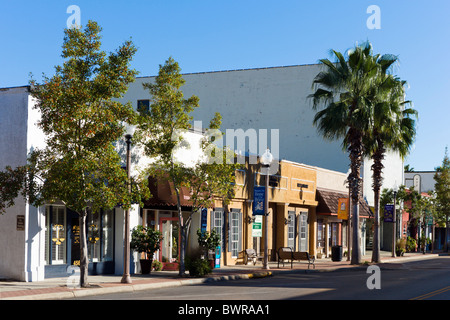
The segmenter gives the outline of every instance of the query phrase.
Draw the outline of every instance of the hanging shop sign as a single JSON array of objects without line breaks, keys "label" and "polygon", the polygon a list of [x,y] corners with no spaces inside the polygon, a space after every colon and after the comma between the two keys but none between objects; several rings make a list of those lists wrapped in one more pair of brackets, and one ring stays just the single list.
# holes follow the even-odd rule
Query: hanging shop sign
[{"label": "hanging shop sign", "polygon": [[339,198],[338,201],[338,207],[337,218],[340,219],[344,220],[348,220],[349,199],[347,198]]},{"label": "hanging shop sign", "polygon": [[265,194],[266,190],[264,186],[255,186],[254,189],[253,213],[253,215],[264,215],[265,213]]},{"label": "hanging shop sign", "polygon": [[386,204],[384,208],[384,222],[393,222],[394,220],[394,205],[390,204]]}]

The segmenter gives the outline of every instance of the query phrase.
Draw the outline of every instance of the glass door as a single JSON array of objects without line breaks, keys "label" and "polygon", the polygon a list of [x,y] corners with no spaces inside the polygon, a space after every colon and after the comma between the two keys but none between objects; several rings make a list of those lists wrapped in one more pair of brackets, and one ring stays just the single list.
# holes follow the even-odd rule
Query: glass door
[{"label": "glass door", "polygon": [[307,223],[308,213],[304,212],[301,212],[299,216],[299,250],[303,252],[305,252],[309,251],[308,248],[307,235],[308,237],[307,227]]},{"label": "glass door", "polygon": [[179,250],[179,227],[178,218],[160,218],[160,230],[163,236],[163,239],[161,243],[160,257],[160,261],[165,262],[174,262],[178,260]]},{"label": "glass door", "polygon": [[287,241],[288,247],[289,247],[294,251],[296,251],[295,242],[295,221],[296,217],[295,215],[295,211],[289,211],[288,214],[288,222],[287,226],[288,230],[288,237]]}]

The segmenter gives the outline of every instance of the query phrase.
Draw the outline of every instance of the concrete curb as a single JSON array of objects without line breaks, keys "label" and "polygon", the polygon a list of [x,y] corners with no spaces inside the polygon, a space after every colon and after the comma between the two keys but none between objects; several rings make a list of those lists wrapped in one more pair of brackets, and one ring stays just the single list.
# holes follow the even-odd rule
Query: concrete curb
[{"label": "concrete curb", "polygon": [[[153,289],[192,285],[222,281],[227,281],[245,279],[254,279],[285,274],[298,274],[321,273],[347,271],[362,271],[367,270],[368,265],[356,265],[351,267],[347,266],[341,266],[333,268],[319,269],[288,269],[247,273],[245,272],[236,274],[211,276],[204,278],[186,278],[150,283],[139,283],[124,285],[109,285],[104,287],[100,286],[91,288],[77,289],[62,291],[45,293],[25,295],[1,298],[0,300],[54,300],[61,299],[80,298],[95,295],[115,293],[122,293],[139,291]],[[379,264],[383,269],[383,264],[390,263],[401,265],[405,262],[417,261],[427,259],[436,258],[438,254],[428,254],[430,255],[385,259]]]},{"label": "concrete curb", "polygon": [[131,293],[137,291],[181,286],[185,286],[206,283],[222,281],[226,281],[244,279],[261,278],[273,275],[273,272],[258,272],[256,273],[241,274],[218,276],[203,278],[182,279],[178,280],[165,281],[154,283],[143,283],[124,285],[91,288],[75,289],[68,291],[48,293],[36,294],[2,298],[1,300],[53,300],[62,299],[81,298],[94,295],[117,293]]}]

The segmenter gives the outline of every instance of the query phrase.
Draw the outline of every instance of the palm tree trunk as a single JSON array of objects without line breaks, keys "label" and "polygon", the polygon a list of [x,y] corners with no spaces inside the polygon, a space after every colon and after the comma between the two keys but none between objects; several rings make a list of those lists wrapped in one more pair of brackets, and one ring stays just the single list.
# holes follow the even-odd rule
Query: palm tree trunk
[{"label": "palm tree trunk", "polygon": [[380,225],[379,204],[379,200],[380,196],[379,194],[379,190],[374,190],[374,222],[374,227],[373,244],[372,255],[372,259],[371,261],[375,263],[379,263],[381,261],[380,258],[380,237],[379,239]]},{"label": "palm tree trunk", "polygon": [[380,191],[382,183],[382,171],[383,167],[382,161],[384,158],[385,149],[382,142],[379,138],[377,139],[378,147],[372,156],[373,162],[372,168],[373,172],[373,180],[374,202],[374,230],[373,243],[372,258],[372,262],[377,263],[381,262],[380,253],[380,240],[379,236],[380,228],[380,210],[379,206],[380,200]]},{"label": "palm tree trunk", "polygon": [[352,243],[351,264],[361,264],[361,260],[360,237],[361,239],[359,224],[359,206],[360,176],[360,170],[362,162],[362,158],[363,150],[361,134],[351,128],[348,133],[350,142],[348,149],[351,165],[351,172],[348,179],[350,184],[352,203],[353,210],[352,215]]}]

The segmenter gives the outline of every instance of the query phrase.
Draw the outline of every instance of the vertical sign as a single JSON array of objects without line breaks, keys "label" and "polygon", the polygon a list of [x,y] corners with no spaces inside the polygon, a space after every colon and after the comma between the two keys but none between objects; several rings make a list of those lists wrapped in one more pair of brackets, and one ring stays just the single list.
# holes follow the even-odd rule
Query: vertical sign
[{"label": "vertical sign", "polygon": [[265,213],[265,193],[266,191],[264,186],[255,186],[254,189],[253,213],[253,215],[264,215]]},{"label": "vertical sign", "polygon": [[17,215],[16,218],[16,230],[19,231],[24,231],[25,229],[25,215]]},{"label": "vertical sign", "polygon": [[344,220],[348,220],[348,207],[349,199],[347,198],[339,198],[338,201],[338,207],[337,218],[340,219]]},{"label": "vertical sign", "polygon": [[394,205],[390,204],[386,204],[384,208],[384,222],[393,222],[394,220]]},{"label": "vertical sign", "polygon": [[257,215],[256,217],[255,215],[255,220],[252,225],[252,237],[262,237],[262,217],[261,215]]},{"label": "vertical sign", "polygon": [[207,208],[202,208],[201,211],[201,231],[202,233],[206,231],[207,229]]}]

